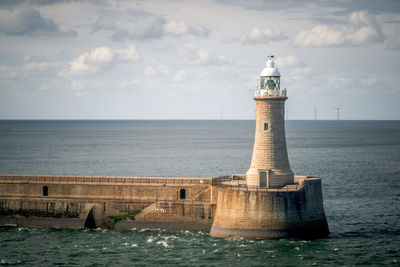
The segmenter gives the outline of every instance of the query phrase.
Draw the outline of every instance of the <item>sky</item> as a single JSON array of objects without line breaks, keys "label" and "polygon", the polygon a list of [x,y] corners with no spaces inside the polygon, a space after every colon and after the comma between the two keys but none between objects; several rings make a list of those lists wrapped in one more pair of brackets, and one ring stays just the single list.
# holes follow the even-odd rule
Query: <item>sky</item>
[{"label": "sky", "polygon": [[316,111],[318,120],[335,120],[340,107],[340,120],[400,120],[400,1],[381,0],[301,1],[214,0],[188,1],[27,0],[0,0],[0,119],[255,119],[254,89],[259,82],[259,76],[269,55],[275,55],[275,65],[281,72],[281,88],[287,88],[286,112],[288,120],[313,120]]}]

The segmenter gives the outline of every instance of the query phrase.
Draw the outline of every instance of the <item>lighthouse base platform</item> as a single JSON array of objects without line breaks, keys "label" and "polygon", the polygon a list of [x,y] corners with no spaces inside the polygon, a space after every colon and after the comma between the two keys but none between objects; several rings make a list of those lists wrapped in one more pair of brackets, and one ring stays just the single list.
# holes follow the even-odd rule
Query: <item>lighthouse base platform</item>
[{"label": "lighthouse base platform", "polygon": [[216,237],[233,238],[266,239],[294,238],[311,239],[326,237],[330,234],[324,211],[322,194],[321,181],[319,177],[295,176],[295,184],[287,185],[278,189],[256,188],[247,187],[244,181],[230,181],[222,183],[218,190],[218,196],[215,214],[210,234]]}]

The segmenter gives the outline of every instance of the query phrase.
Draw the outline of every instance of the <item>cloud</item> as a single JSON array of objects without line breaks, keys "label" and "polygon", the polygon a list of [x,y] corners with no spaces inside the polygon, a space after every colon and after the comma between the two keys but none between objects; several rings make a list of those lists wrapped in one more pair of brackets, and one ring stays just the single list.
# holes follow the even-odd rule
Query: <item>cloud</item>
[{"label": "cloud", "polygon": [[177,47],[178,52],[183,55],[186,60],[191,63],[197,65],[223,65],[229,63],[223,56],[220,56],[214,55],[210,52],[204,49],[200,48],[199,49],[196,45],[190,44],[182,44]]},{"label": "cloud", "polygon": [[132,25],[128,29],[120,27],[113,20],[113,18],[104,18],[99,20],[94,24],[92,26],[93,31],[102,29],[109,30],[118,29],[112,34],[111,39],[114,41],[120,41],[136,39],[159,39],[168,36],[174,37],[186,35],[191,35],[199,37],[207,37],[209,34],[208,30],[202,26],[198,26],[190,25],[183,21],[168,21],[164,18],[150,13],[137,10],[129,10],[128,15],[133,17],[134,22],[128,22]]},{"label": "cloud", "polygon": [[73,2],[78,2],[81,0],[1,0],[0,3],[0,8],[12,8],[21,4],[28,3],[37,6],[57,5],[58,4]]},{"label": "cloud", "polygon": [[140,82],[140,80],[138,79],[134,79],[136,80],[131,80],[122,82],[121,84],[121,88],[126,88],[138,85]]},{"label": "cloud", "polygon": [[301,68],[296,68],[291,72],[290,77],[295,80],[299,80],[304,78],[306,76],[310,76],[308,75],[312,74],[312,69],[309,67],[299,67]]},{"label": "cloud", "polygon": [[[361,74],[335,74],[325,80],[322,84],[321,89],[323,89],[342,94],[352,95],[357,94],[364,95],[369,94],[373,94],[379,92],[384,94],[387,93],[395,93],[397,87],[384,79],[380,79],[379,77],[374,77],[369,75]],[[379,89],[377,92],[377,87]],[[348,89],[351,88],[351,90]]]},{"label": "cloud", "polygon": [[242,35],[241,39],[240,37],[240,42],[244,44],[267,44],[274,41],[282,41],[288,38],[286,36],[281,30],[277,29],[263,29],[255,27],[248,32]]},{"label": "cloud", "polygon": [[62,36],[75,36],[78,34],[73,30],[61,30],[57,24],[53,20],[49,19],[44,19],[41,15],[39,11],[30,7],[26,5],[24,5],[16,10],[10,11],[0,11],[0,33],[12,36],[31,35],[39,35]]},{"label": "cloud", "polygon": [[155,67],[151,66],[146,66],[144,69],[144,75],[147,76],[152,76],[156,74],[165,74],[169,73],[169,69],[168,66],[164,65],[165,64],[161,64]]},{"label": "cloud", "polygon": [[169,36],[177,36],[188,35],[192,35],[200,37],[207,37],[209,33],[208,34],[208,30],[205,27],[201,26],[195,26],[189,25],[184,22],[173,21],[169,21],[163,25],[163,31],[164,35]]},{"label": "cloud", "polygon": [[305,66],[304,62],[303,62],[295,56],[288,56],[284,57],[278,56],[275,60],[276,66],[279,67],[303,67]]},{"label": "cloud", "polygon": [[0,79],[11,79],[15,77],[17,73],[15,69],[13,68],[2,65],[0,65]]},{"label": "cloud", "polygon": [[92,74],[98,73],[107,69],[113,68],[116,65],[120,63],[129,63],[138,61],[140,57],[134,45],[129,45],[128,49],[115,50],[105,46],[97,48],[89,52],[84,53],[79,56],[73,60],[69,62],[69,67],[58,74],[61,76]]},{"label": "cloud", "polygon": [[56,73],[60,65],[59,63],[49,62],[32,62],[34,63],[29,63],[22,66],[22,70],[25,76],[31,74],[39,74],[37,73],[43,74],[48,73],[46,74],[53,73],[51,74]]},{"label": "cloud", "polygon": [[129,39],[152,39],[161,38],[163,31],[163,27],[165,23],[165,19],[155,16],[151,16],[149,17],[141,18],[134,24],[132,26],[129,30],[119,30],[112,34],[111,39],[114,41],[121,41]]},{"label": "cloud", "polygon": [[348,18],[349,24],[343,25],[336,24],[334,25],[319,25],[309,30],[301,31],[296,37],[293,43],[295,46],[304,47],[323,47],[346,46],[358,46],[370,43],[382,42],[384,39],[383,33],[374,16],[367,11],[357,11],[350,14]]},{"label": "cloud", "polygon": [[400,50],[400,36],[396,35],[397,36],[393,36],[389,37],[386,43],[385,48],[389,50]]},{"label": "cloud", "polygon": [[167,22],[165,19],[158,17],[153,16],[148,18],[142,19],[132,26],[130,30],[120,30],[113,33],[111,37],[112,41],[121,41],[129,39],[157,39],[161,38],[165,36],[176,36],[191,35],[201,37],[208,37],[208,30],[201,26],[197,26],[197,27],[189,25],[184,22],[171,21]]},{"label": "cloud", "polygon": [[186,76],[186,72],[182,70],[179,70],[176,74],[173,79],[174,82],[181,82],[185,80]]}]

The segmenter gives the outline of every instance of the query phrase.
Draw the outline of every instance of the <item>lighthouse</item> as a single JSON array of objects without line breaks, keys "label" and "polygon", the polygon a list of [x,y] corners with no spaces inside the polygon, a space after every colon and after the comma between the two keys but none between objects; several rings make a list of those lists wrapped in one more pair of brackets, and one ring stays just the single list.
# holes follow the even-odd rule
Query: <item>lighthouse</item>
[{"label": "lighthouse", "polygon": [[256,88],[254,98],[256,105],[256,124],[253,151],[250,167],[246,173],[233,175],[230,180],[223,182],[219,185],[216,204],[216,209],[210,233],[214,237],[225,237],[259,239],[300,238],[310,239],[326,237],[330,234],[324,210],[323,203],[321,179],[317,177],[294,175],[290,167],[286,145],[284,115],[284,105],[287,98],[286,89],[281,90],[280,83],[281,74],[275,65],[273,56],[269,56],[266,63],[266,67],[260,73],[260,83]]},{"label": "lighthouse", "polygon": [[287,99],[287,94],[286,89],[281,90],[280,85],[280,71],[275,67],[274,60],[274,56],[269,56],[266,63],[266,67],[262,71],[260,75],[260,83],[256,88],[254,98],[256,102],[256,124],[254,144],[252,158],[250,167],[246,174],[246,182],[249,187],[274,188],[280,187],[294,183],[294,176],[289,164],[286,145],[284,115],[284,104]]}]

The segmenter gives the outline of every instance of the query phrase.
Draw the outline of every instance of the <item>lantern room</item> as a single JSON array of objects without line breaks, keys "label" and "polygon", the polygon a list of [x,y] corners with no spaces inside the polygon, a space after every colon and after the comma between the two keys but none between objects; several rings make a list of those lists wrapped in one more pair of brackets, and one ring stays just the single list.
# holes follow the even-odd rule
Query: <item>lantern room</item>
[{"label": "lantern room", "polygon": [[262,71],[260,75],[260,83],[261,84],[257,85],[255,96],[281,96],[280,85],[280,74],[279,70],[275,67],[274,62],[274,57],[273,55],[269,56],[266,63],[266,66]]}]

